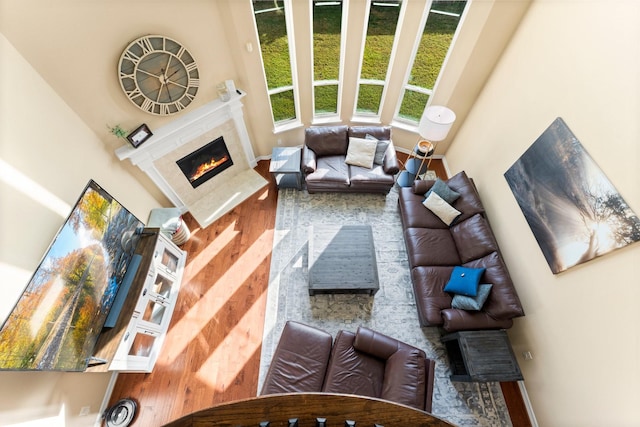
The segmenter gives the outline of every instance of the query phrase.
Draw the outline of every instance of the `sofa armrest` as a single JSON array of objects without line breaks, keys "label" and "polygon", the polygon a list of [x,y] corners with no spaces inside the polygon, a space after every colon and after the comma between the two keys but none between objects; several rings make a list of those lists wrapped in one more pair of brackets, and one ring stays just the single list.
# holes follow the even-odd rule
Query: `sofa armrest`
[{"label": "sofa armrest", "polygon": [[453,332],[463,330],[508,329],[513,325],[512,319],[496,319],[481,311],[479,312],[471,312],[452,308],[441,310],[441,314],[444,321],[442,328],[448,332]]},{"label": "sofa armrest", "polygon": [[316,153],[305,145],[303,146],[302,161],[302,173],[306,174],[314,173],[317,167],[316,157],[317,159]]},{"label": "sofa armrest", "polygon": [[435,184],[435,180],[424,180],[418,179],[413,181],[413,186],[412,186],[414,194],[424,194]]},{"label": "sofa armrest", "polygon": [[[433,361],[426,359],[423,352],[416,350],[402,350],[395,353],[388,359],[386,363],[381,395],[381,398],[391,401],[407,405],[422,410],[427,410],[424,406],[429,406],[428,412],[431,410],[431,404],[434,378],[433,375]],[[430,390],[431,398],[426,398]]]},{"label": "sofa armrest", "polygon": [[331,354],[333,339],[329,333],[313,327],[294,321],[288,321],[284,328],[267,373],[261,391],[261,395],[280,393],[309,392],[321,392],[329,359]]},{"label": "sofa armrest", "polygon": [[401,343],[395,339],[365,327],[361,326],[357,329],[355,340],[353,345],[355,349],[381,359],[386,360],[398,350]]},{"label": "sofa armrest", "polygon": [[392,141],[390,141],[385,152],[385,154],[382,165],[383,169],[387,174],[394,175],[398,173],[400,169],[399,164],[396,153],[395,148]]}]

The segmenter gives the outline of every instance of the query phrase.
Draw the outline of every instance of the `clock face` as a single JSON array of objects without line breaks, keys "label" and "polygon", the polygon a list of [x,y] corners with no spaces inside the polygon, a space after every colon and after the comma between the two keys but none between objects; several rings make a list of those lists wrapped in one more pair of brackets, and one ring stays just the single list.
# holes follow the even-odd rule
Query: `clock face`
[{"label": "clock face", "polygon": [[122,88],[128,98],[139,108],[149,113],[157,115],[168,115],[177,113],[187,107],[194,99],[199,87],[199,74],[195,60],[185,47],[170,38],[158,35],[147,35],[139,38],[130,43],[122,54],[118,66],[119,80]]}]

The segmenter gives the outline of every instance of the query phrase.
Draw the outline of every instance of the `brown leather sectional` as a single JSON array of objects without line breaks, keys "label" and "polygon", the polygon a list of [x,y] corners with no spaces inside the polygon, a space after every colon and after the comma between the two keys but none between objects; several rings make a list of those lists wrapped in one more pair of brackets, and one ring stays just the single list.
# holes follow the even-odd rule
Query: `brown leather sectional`
[{"label": "brown leather sectional", "polygon": [[[440,326],[448,332],[463,330],[498,329],[510,328],[515,317],[524,316],[524,311],[490,226],[486,219],[484,209],[474,183],[463,171],[444,182],[461,196],[451,205],[462,214],[449,226],[422,204],[427,192],[436,181],[430,180],[416,180],[412,187],[399,188],[399,206],[414,292],[421,326]],[[449,279],[454,266],[486,268],[480,282],[494,285],[480,311],[470,311],[452,308],[452,295],[443,290]]]},{"label": "brown leather sectional", "polygon": [[301,393],[318,392],[350,394],[383,399],[431,412],[432,403],[435,362],[427,358],[424,351],[367,328],[360,326],[356,333],[343,330],[339,331],[334,341],[330,333],[295,321],[287,321],[263,384],[261,395],[281,393]]},{"label": "brown leather sectional", "polygon": [[[303,147],[302,168],[308,192],[337,192],[388,193],[395,183],[395,176],[399,171],[399,167],[394,146],[391,140],[391,126],[343,126],[322,126],[310,127],[305,130],[305,142]],[[390,141],[386,149],[382,164],[374,164],[372,168],[349,165],[345,163],[350,137],[364,138],[369,134],[379,140]]]}]

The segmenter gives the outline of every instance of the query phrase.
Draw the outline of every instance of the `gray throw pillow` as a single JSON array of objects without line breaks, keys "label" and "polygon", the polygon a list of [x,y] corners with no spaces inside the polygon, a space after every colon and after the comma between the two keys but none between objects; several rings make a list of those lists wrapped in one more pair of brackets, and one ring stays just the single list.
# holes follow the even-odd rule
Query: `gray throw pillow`
[{"label": "gray throw pillow", "polygon": [[471,311],[477,311],[481,310],[488,297],[492,287],[492,284],[479,284],[477,294],[475,297],[467,296],[459,294],[455,294],[452,301],[452,308],[454,308]]},{"label": "gray throw pillow", "polygon": [[431,192],[434,192],[440,196],[444,200],[449,204],[453,204],[460,196],[460,194],[453,190],[443,181],[439,178],[437,178],[436,181],[432,187],[425,195],[427,198]]},{"label": "gray throw pillow", "polygon": [[374,159],[374,164],[382,165],[384,160],[385,155],[390,141],[386,140],[379,140],[370,134],[366,134],[365,139],[377,141],[377,145],[375,154]]}]

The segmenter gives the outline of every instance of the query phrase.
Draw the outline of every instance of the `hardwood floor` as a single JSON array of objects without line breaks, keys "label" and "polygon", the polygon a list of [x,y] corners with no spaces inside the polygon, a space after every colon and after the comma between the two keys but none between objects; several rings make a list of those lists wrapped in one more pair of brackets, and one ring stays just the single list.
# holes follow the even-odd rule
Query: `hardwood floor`
[{"label": "hardwood floor", "polygon": [[[184,219],[192,233],[191,237],[182,247],[188,254],[184,278],[168,335],[153,372],[148,374],[119,374],[110,400],[110,405],[125,397],[136,399],[139,408],[134,425],[141,426],[159,426],[189,413],[221,403],[256,396],[257,392],[262,336],[277,202],[277,190],[268,173],[269,161],[260,161],[255,169],[269,180],[270,184],[204,230],[187,214]],[[517,384],[513,387],[507,384],[505,394],[514,426],[528,426],[528,419]],[[446,177],[442,162],[434,160],[431,165],[441,177]],[[400,153],[399,159],[407,158]]]}]

